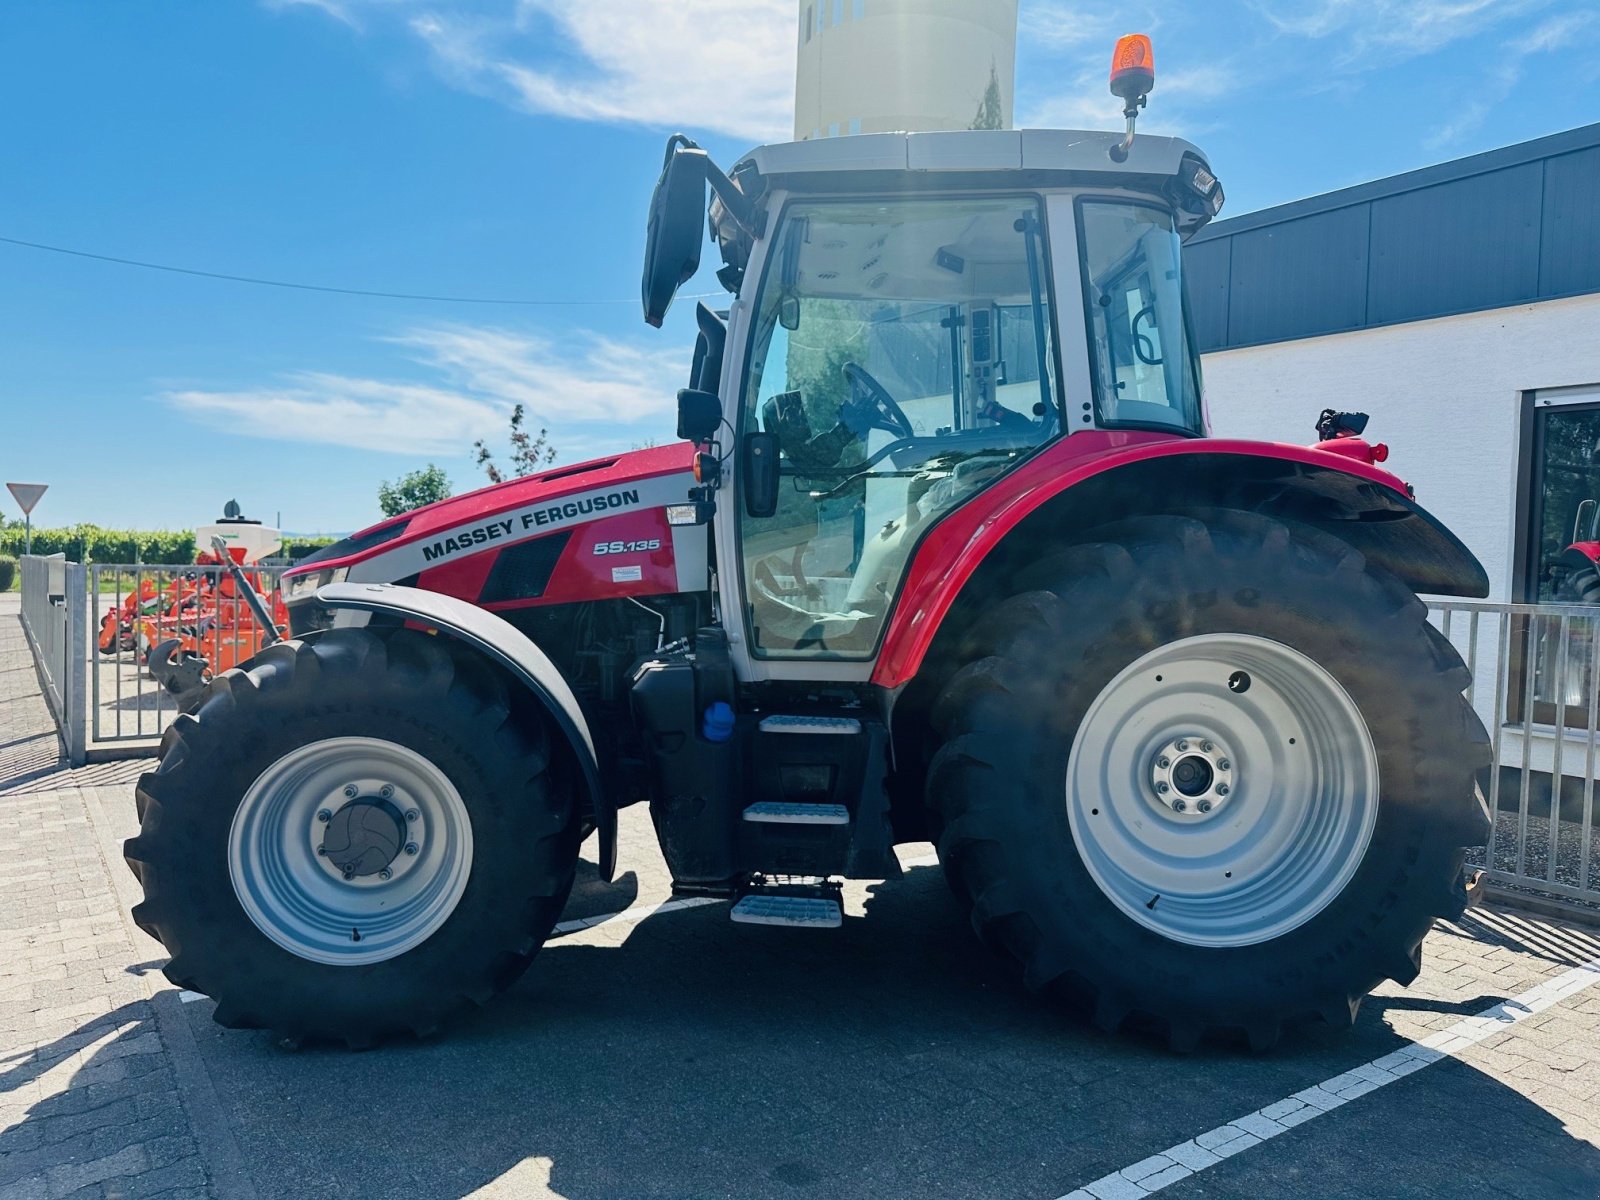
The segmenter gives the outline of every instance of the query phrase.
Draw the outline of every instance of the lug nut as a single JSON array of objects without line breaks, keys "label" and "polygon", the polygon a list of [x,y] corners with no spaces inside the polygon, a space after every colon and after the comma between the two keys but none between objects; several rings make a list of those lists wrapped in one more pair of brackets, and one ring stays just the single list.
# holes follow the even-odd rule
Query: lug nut
[{"label": "lug nut", "polygon": [[1160,794],[1164,794],[1169,791],[1169,785],[1165,782],[1158,782],[1156,785],[1156,791]]},{"label": "lug nut", "polygon": [[1228,795],[1230,790],[1229,786],[1225,783],[1218,783],[1215,788],[1216,793],[1219,797]]},{"label": "lug nut", "polygon": [[411,809],[406,812],[405,817],[408,822],[415,822],[419,819],[420,815],[419,811],[415,809]]},{"label": "lug nut", "polygon": [[392,878],[392,870],[387,867],[380,869],[379,876],[380,879],[386,881]]},{"label": "lug nut", "polygon": [[353,868],[346,868],[343,872],[343,879],[347,882],[353,880],[355,874]]},{"label": "lug nut", "polygon": [[332,814],[330,810],[326,809],[321,809],[317,814],[317,820],[323,823],[327,823],[331,821]]},{"label": "lug nut", "polygon": [[1201,750],[1205,753],[1211,753],[1214,748],[1213,744],[1209,741],[1203,741],[1201,744]]},{"label": "lug nut", "polygon": [[405,853],[415,856],[419,851],[418,845],[414,842],[408,842],[404,847]]},{"label": "lug nut", "polygon": [[1227,771],[1231,770],[1231,761],[1223,757],[1217,764],[1218,769],[1222,771]]},{"label": "lug nut", "polygon": [[320,844],[316,848],[316,852],[318,856],[326,856],[326,850],[324,845]]},{"label": "lug nut", "polygon": [[1165,769],[1170,766],[1170,758],[1163,756],[1158,759],[1157,764],[1158,768]]},{"label": "lug nut", "polygon": [[355,798],[359,793],[358,787],[353,783],[345,786],[343,790],[345,795],[350,798]]},{"label": "lug nut", "polygon": [[1174,811],[1179,812],[1183,812],[1187,810],[1187,803],[1182,799],[1174,799],[1172,806]]},{"label": "lug nut", "polygon": [[1198,805],[1198,811],[1203,814],[1211,811],[1213,806],[1210,801],[1201,801]]},{"label": "lug nut", "polygon": [[391,785],[386,784],[381,787],[379,792],[380,798],[389,799],[394,795],[395,788]]},{"label": "lug nut", "polygon": [[1180,751],[1185,751],[1189,748],[1189,744],[1187,740],[1179,740],[1176,744],[1176,749]]}]

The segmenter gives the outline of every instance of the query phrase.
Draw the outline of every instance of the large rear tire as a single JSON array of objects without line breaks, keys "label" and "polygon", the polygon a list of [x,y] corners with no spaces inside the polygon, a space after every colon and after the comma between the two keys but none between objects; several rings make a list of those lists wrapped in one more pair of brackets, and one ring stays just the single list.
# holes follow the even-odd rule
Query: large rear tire
[{"label": "large rear tire", "polygon": [[1136,1015],[1185,1049],[1210,1032],[1241,1032],[1259,1049],[1275,1043],[1285,1022],[1314,1015],[1348,1026],[1362,997],[1385,976],[1408,984],[1419,971],[1421,941],[1436,918],[1460,915],[1463,847],[1481,841],[1488,822],[1474,773],[1489,762],[1487,734],[1461,694],[1469,679],[1460,658],[1427,622],[1422,602],[1344,543],[1308,529],[1233,512],[1126,521],[1032,569],[1020,582],[1029,589],[998,606],[965,644],[966,662],[946,683],[932,713],[943,742],[929,769],[928,798],[942,825],[938,852],[981,937],[1019,960],[1029,987],[1076,999],[1108,1030]]},{"label": "large rear tire", "polygon": [[289,1038],[331,1039],[359,1047],[396,1033],[426,1034],[458,1008],[484,1001],[521,975],[559,916],[573,880],[581,828],[572,778],[538,702],[510,688],[488,664],[444,640],[416,632],[351,630],[276,645],[209,684],[195,713],[177,718],[163,741],[159,768],[141,777],[137,793],[142,832],[125,844],[126,859],[146,891],[133,917],[172,953],[164,972],[173,983],[217,999],[216,1020],[229,1027],[267,1027]]}]

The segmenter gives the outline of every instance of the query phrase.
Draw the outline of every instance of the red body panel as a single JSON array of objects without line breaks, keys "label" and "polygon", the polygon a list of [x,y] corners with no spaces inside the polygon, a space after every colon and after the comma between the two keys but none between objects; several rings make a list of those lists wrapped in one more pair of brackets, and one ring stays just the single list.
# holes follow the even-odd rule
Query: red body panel
[{"label": "red body panel", "polygon": [[1588,541],[1574,542],[1566,548],[1570,552],[1574,552],[1581,555],[1592,563],[1600,564],[1600,542]]},{"label": "red body panel", "polygon": [[[687,567],[681,583],[677,559],[686,538],[707,539],[706,527],[679,527],[676,533],[666,520],[666,504],[683,502],[691,485],[692,446],[682,443],[620,455],[513,480],[431,505],[356,534],[369,548],[301,564],[291,576],[346,567],[353,582],[390,582],[414,579],[417,587],[478,603],[503,551],[547,538],[563,538],[565,544],[540,592],[484,603],[485,608],[500,610],[631,596],[659,595],[707,587],[703,574]],[[373,536],[403,524],[403,535],[371,545]]]},{"label": "red body panel", "polygon": [[1267,457],[1326,467],[1371,480],[1406,495],[1405,483],[1391,473],[1353,458],[1304,446],[1226,439],[1195,439],[1144,431],[1091,431],[1061,439],[937,524],[918,547],[909,567],[872,676],[872,683],[892,689],[915,676],[938,628],[963,586],[989,553],[1007,533],[1044,502],[1099,473],[1137,461],[1176,455],[1225,454]]}]

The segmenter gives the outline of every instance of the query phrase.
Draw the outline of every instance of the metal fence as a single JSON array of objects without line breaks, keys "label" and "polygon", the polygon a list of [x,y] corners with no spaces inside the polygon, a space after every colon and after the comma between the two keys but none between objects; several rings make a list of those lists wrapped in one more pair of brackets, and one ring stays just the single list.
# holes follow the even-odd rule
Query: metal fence
[{"label": "metal fence", "polygon": [[82,765],[85,760],[83,707],[85,647],[85,626],[81,616],[85,608],[85,567],[58,556],[24,555],[21,560],[21,614],[23,627],[40,677],[43,691],[62,738],[65,756],[72,765]]},{"label": "metal fence", "polygon": [[1493,820],[1487,844],[1469,855],[1469,861],[1485,869],[1489,883],[1533,890],[1570,901],[1600,905],[1600,864],[1594,861],[1595,785],[1600,769],[1597,723],[1600,712],[1600,607],[1453,601],[1430,604],[1434,624],[1462,655],[1474,677],[1468,694],[1490,734],[1494,760],[1481,783]]},{"label": "metal fence", "polygon": [[[157,740],[180,710],[180,699],[152,673],[152,656],[195,664],[202,659],[207,670],[218,673],[252,656],[261,647],[263,630],[226,569],[215,565],[94,564],[88,568],[89,722],[91,747],[127,746]],[[274,591],[285,567],[251,568],[245,572],[250,583],[264,596]]]}]

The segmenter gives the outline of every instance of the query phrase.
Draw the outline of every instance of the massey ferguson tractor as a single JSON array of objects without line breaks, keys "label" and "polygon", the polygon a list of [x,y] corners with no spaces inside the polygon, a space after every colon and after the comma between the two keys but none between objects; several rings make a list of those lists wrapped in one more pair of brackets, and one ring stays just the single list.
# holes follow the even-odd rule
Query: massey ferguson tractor
[{"label": "massey ferguson tractor", "polygon": [[1360,436],[1359,414],[1327,414],[1317,447],[1211,438],[1184,291],[1181,244],[1221,209],[1222,188],[1201,151],[1179,139],[1133,136],[1133,118],[1151,84],[1147,40],[1119,43],[1112,90],[1126,101],[1126,134],[1037,130],[862,135],[760,147],[725,173],[683,135],[670,138],[649,216],[643,315],[654,326],[698,266],[708,224],[731,301],[722,313],[700,304],[691,378],[678,396],[678,443],[547,470],[394,517],[317,553],[283,579],[292,636],[212,679],[192,712],[177,718],[137,792],[142,829],[125,850],[145,892],[135,918],[170,951],[169,980],[215,998],[219,1023],[363,1046],[397,1033],[424,1033],[517,980],[559,920],[586,836],[596,833],[602,878],[616,869],[618,809],[647,803],[677,894],[727,898],[733,921],[819,930],[841,924],[841,880],[898,877],[897,844],[929,839],[980,940],[1014,960],[1030,988],[1068,1002],[1106,1029],[1151,1028],[1182,1049],[1211,1034],[1265,1048],[1303,1017],[1345,1027],[1381,979],[1411,982],[1431,923],[1463,909],[1463,852],[1488,830],[1475,775],[1489,763],[1487,735],[1463,697],[1469,674],[1416,595],[1485,596],[1486,573]]}]

